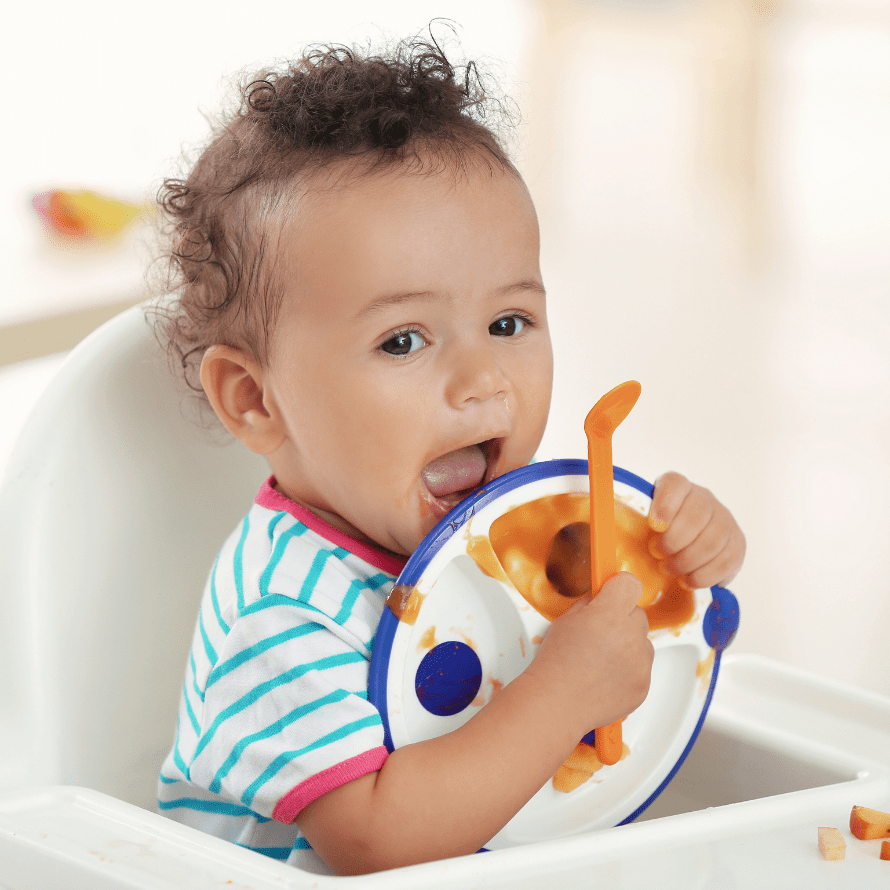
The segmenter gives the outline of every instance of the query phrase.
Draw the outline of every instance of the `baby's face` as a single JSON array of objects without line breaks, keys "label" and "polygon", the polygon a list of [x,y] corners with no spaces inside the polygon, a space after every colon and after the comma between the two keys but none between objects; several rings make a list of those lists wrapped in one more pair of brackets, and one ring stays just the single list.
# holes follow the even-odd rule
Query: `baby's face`
[{"label": "baby's face", "polygon": [[410,554],[438,521],[459,501],[487,481],[531,461],[544,431],[551,396],[552,356],[539,263],[539,236],[535,211],[524,184],[513,174],[479,165],[460,178],[449,172],[421,176],[396,170],[363,176],[343,186],[312,191],[298,199],[297,220],[286,226],[278,244],[277,267],[286,287],[267,370],[266,385],[278,407],[285,434],[284,444],[268,458],[282,491],[341,529],[401,554]]}]

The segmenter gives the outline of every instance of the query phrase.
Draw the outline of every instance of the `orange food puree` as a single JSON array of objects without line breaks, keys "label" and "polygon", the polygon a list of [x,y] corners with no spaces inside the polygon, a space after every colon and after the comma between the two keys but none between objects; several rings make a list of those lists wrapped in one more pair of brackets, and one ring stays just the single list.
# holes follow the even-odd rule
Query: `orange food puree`
[{"label": "orange food puree", "polygon": [[[486,574],[501,581],[508,578],[525,599],[539,612],[551,621],[559,616],[574,602],[573,598],[558,593],[546,577],[545,566],[551,542],[558,531],[570,523],[589,520],[589,496],[581,493],[563,493],[537,499],[511,509],[493,521],[487,539],[481,536],[471,536],[467,552]],[[647,613],[650,629],[678,629],[693,619],[695,611],[694,594],[677,577],[663,570],[649,552],[648,541],[653,535],[646,518],[620,500],[615,500],[615,513],[619,570],[632,572],[643,584],[643,595],[639,604]]]},{"label": "orange food puree", "polygon": [[[602,768],[603,764],[599,760],[593,747],[581,741],[566,761],[557,771],[553,778],[553,785],[556,790],[564,793],[568,793],[574,790],[589,779],[595,772]],[[629,753],[628,745],[623,745],[621,759],[625,758]]]},{"label": "orange food puree", "polygon": [[420,608],[425,596],[417,591],[415,587],[406,585],[395,585],[387,598],[386,603],[397,619],[409,625],[415,625]]}]

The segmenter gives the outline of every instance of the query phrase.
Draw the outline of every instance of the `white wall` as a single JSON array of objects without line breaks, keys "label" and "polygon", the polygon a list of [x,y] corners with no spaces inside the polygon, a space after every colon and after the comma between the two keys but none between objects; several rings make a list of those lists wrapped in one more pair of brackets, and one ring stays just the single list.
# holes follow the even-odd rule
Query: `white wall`
[{"label": "white wall", "polygon": [[28,204],[33,194],[51,188],[89,188],[136,200],[152,197],[185,148],[202,142],[209,131],[203,114],[216,114],[234,79],[274,62],[295,56],[308,42],[361,42],[403,37],[423,30],[437,16],[455,21],[467,54],[491,56],[513,78],[525,47],[527,19],[524,0],[392,0],[370,3],[365,0],[268,0],[255,7],[231,0],[160,0],[134,5],[104,0],[54,1],[14,4],[4,15],[0,49],[0,74],[7,90],[3,138],[0,142],[0,244],[11,287],[0,291],[0,323],[18,322],[79,305],[114,302],[140,286],[143,257],[128,238],[115,249],[64,251],[48,248]]},{"label": "white wall", "polygon": [[545,444],[548,455],[585,453],[581,419],[598,396],[627,377],[641,380],[644,395],[615,438],[615,461],[650,477],[676,468],[711,489],[732,508],[748,535],[749,559],[734,585],[744,610],[735,650],[759,652],[844,681],[890,694],[890,521],[890,197],[890,3],[756,3],[760,15],[736,0],[715,0],[704,4],[676,4],[659,17],[619,12],[614,4],[544,3],[536,33],[550,41],[533,78],[527,174],[541,210],[554,332],[561,346],[553,413]]},{"label": "white wall", "polygon": [[615,460],[650,478],[671,467],[710,487],[734,510],[749,537],[749,561],[734,585],[744,614],[736,649],[758,652],[889,694],[887,633],[890,628],[890,550],[885,506],[890,496],[890,285],[890,0],[830,0],[750,6],[741,0],[687,0],[640,4],[546,0],[466,2],[265,2],[248,13],[244,4],[157,1],[142,8],[88,0],[79,4],[19,5],[6,19],[0,62],[7,95],[0,201],[0,248],[11,284],[0,295],[0,324],[109,298],[140,286],[141,262],[129,241],[111,250],[63,251],[47,243],[26,208],[31,193],[53,186],[82,186],[135,198],[151,194],[181,148],[206,134],[202,112],[218,108],[226,76],[289,55],[311,40],[349,41],[419,30],[437,14],[457,20],[467,54],[493,57],[527,116],[519,161],[538,204],[544,231],[543,261],[558,352],[557,388],[543,456],[583,455],[582,417],[600,394],[628,377],[641,380],[644,396],[615,438]]}]

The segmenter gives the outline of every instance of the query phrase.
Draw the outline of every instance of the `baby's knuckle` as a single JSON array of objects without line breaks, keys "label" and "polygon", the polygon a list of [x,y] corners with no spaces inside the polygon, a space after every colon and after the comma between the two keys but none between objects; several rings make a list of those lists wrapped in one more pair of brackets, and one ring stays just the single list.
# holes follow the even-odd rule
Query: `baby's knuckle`
[{"label": "baby's knuckle", "polygon": [[707,572],[700,570],[696,570],[685,575],[685,579],[688,586],[694,589],[702,589],[710,586],[710,576]]},{"label": "baby's knuckle", "polygon": [[675,471],[667,471],[660,476],[657,481],[660,487],[681,487],[690,484],[688,479],[681,474]]},{"label": "baby's knuckle", "polygon": [[675,575],[683,575],[697,568],[688,552],[681,551],[675,554],[669,559],[664,561],[663,566],[671,573]]},{"label": "baby's knuckle", "polygon": [[706,489],[696,487],[692,494],[687,499],[691,515],[696,519],[700,521],[705,520],[709,520],[714,516],[715,510],[715,500],[710,492]]},{"label": "baby's knuckle", "polygon": [[635,708],[640,706],[646,699],[651,686],[651,674],[647,672],[644,676],[641,676],[635,685],[632,693],[635,704]]}]

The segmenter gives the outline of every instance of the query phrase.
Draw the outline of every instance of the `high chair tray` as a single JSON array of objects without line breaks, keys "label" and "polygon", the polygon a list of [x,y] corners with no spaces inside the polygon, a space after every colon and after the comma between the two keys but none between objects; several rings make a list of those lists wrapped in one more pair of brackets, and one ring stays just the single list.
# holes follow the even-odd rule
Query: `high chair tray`
[{"label": "high chair tray", "polygon": [[[728,655],[698,744],[668,788],[646,815],[664,817],[562,839],[360,877],[341,878],[305,873],[94,791],[60,787],[27,789],[0,797],[0,887],[4,890],[201,890],[223,887],[232,890],[379,890],[445,890],[526,890],[607,887],[611,890],[686,890],[715,887],[767,890],[873,890],[890,885],[890,863],[879,860],[879,842],[854,840],[845,826],[854,803],[890,811],[890,700],[752,656]],[[826,862],[818,855],[816,838],[819,825],[840,828],[847,842],[846,861]]]}]

